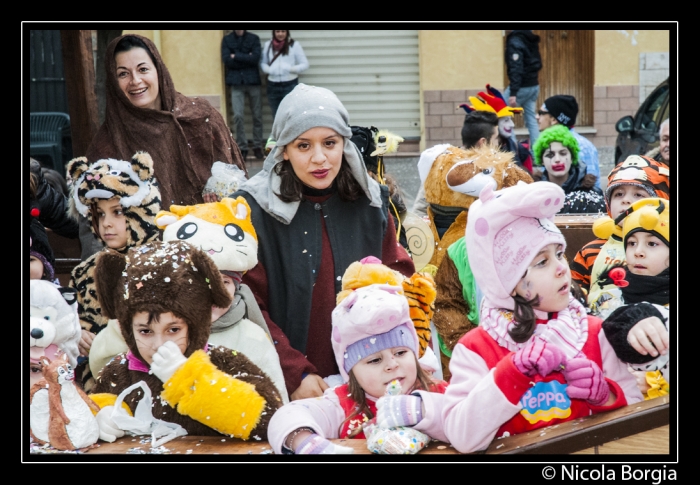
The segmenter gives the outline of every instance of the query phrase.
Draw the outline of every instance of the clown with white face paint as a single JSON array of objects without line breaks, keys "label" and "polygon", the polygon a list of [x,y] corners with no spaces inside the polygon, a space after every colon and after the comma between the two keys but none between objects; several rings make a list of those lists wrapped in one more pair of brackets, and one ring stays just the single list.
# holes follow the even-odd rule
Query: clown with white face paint
[{"label": "clown with white face paint", "polygon": [[500,117],[498,121],[499,136],[506,138],[510,138],[513,132],[515,124],[512,116]]},{"label": "clown with white face paint", "polygon": [[604,197],[601,190],[595,187],[596,177],[592,174],[587,173],[587,166],[579,161],[580,148],[576,139],[568,127],[561,124],[556,124],[543,131],[533,147],[536,165],[543,166],[542,180],[552,182],[562,187],[566,195],[566,199],[560,213],[602,213],[606,210]]},{"label": "clown with white face paint", "polygon": [[498,117],[498,139],[501,150],[514,152],[515,157],[515,161],[518,166],[532,173],[532,159],[528,150],[520,144],[515,142],[514,131],[515,126],[514,115],[523,113],[523,108],[509,106],[501,93],[496,89],[487,84],[486,87],[486,92],[479,92],[477,96],[470,97],[471,106],[465,103],[460,105],[466,112],[477,111],[486,111],[495,113]]}]

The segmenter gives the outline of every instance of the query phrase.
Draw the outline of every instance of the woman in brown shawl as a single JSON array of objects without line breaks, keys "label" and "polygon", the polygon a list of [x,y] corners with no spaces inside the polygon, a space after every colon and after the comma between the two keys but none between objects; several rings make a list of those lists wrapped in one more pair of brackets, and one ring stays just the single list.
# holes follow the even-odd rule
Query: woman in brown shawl
[{"label": "woman in brown shawl", "polygon": [[[203,98],[190,98],[176,91],[170,74],[153,42],[147,38],[132,34],[115,38],[107,47],[105,60],[106,74],[106,118],[87,151],[87,160],[91,163],[103,158],[130,160],[136,151],[147,151],[154,161],[155,176],[159,184],[163,209],[168,209],[171,204],[190,205],[204,202],[202,191],[211,173],[212,164],[216,161],[234,164],[247,172],[240,150],[220,113]],[[123,54],[142,48],[149,57],[141,56],[147,62],[133,66],[117,65],[117,58],[124,59]],[[157,85],[150,85],[140,78],[148,77],[146,71],[154,68],[157,75]],[[138,98],[155,92],[154,103],[142,103]],[[147,66],[149,59],[153,66]]]}]

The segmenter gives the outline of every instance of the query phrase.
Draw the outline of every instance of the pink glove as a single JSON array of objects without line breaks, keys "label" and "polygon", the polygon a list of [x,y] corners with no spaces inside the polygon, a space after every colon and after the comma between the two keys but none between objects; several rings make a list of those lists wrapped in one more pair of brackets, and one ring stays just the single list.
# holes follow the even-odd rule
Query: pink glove
[{"label": "pink glove", "polygon": [[563,372],[568,384],[566,391],[570,398],[586,400],[594,405],[603,405],[608,399],[610,393],[608,384],[604,377],[603,372],[596,363],[586,358],[574,358],[567,361]]},{"label": "pink glove", "polygon": [[560,348],[553,344],[548,344],[543,340],[536,338],[530,342],[524,347],[513,354],[512,359],[517,369],[524,374],[531,377],[537,375],[545,376],[556,370],[559,370],[561,365],[565,362],[566,358],[565,354]]}]

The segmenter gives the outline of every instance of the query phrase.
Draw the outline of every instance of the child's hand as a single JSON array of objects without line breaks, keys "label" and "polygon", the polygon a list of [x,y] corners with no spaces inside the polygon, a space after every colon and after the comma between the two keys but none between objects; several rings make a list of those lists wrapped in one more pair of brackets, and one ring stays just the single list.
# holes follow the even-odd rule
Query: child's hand
[{"label": "child's hand", "polygon": [[329,387],[327,383],[321,377],[316,374],[308,374],[301,382],[300,386],[291,394],[290,399],[291,401],[308,398],[317,397],[321,397],[326,389]]},{"label": "child's hand", "polygon": [[586,358],[574,358],[567,361],[563,372],[568,384],[566,391],[570,398],[585,400],[595,405],[604,405],[608,399],[610,393],[608,384],[604,377],[603,373],[599,366],[594,362]]},{"label": "child's hand", "polygon": [[376,424],[382,428],[393,428],[403,426],[413,426],[419,423],[423,418],[421,397],[416,395],[400,395],[396,396],[385,396],[379,399],[376,404],[377,414]]},{"label": "child's hand", "polygon": [[187,360],[182,353],[177,345],[173,341],[168,341],[161,345],[153,356],[153,360],[151,366],[151,370],[162,382],[166,382]]},{"label": "child's hand", "polygon": [[666,327],[658,317],[654,316],[642,319],[630,329],[627,338],[629,344],[638,352],[643,355],[650,355],[656,358],[660,353],[664,355],[668,352],[669,344],[669,333]]},{"label": "child's hand", "polygon": [[82,328],[81,333],[81,337],[79,343],[79,353],[81,356],[88,357],[89,353],[92,343],[96,335]]},{"label": "child's hand", "polygon": [[566,359],[564,352],[557,346],[553,344],[548,344],[539,338],[535,338],[524,347],[513,354],[512,359],[517,369],[524,374],[531,377],[537,375],[545,376],[554,371],[559,370]]},{"label": "child's hand", "polygon": [[634,375],[639,389],[643,395],[646,395],[651,387],[647,381],[647,371],[636,371],[630,368],[629,367],[630,372]]},{"label": "child's hand", "polygon": [[311,434],[302,441],[294,450],[294,454],[353,454],[354,450],[351,448],[333,444],[333,443],[317,434]]},{"label": "child's hand", "polygon": [[111,416],[115,406],[105,406],[95,416],[99,427],[100,433],[99,438],[104,441],[109,442],[113,442],[118,438],[124,436],[125,432],[119,428],[119,426],[112,420]]},{"label": "child's hand", "polygon": [[203,199],[205,203],[210,203],[219,201],[222,199],[216,194],[211,192],[207,192],[202,194]]}]

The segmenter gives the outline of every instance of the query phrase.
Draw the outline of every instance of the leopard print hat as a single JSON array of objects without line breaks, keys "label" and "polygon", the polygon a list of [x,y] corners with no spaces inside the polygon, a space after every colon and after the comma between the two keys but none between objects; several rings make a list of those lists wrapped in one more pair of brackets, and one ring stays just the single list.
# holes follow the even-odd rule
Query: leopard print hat
[{"label": "leopard print hat", "polygon": [[[68,170],[72,183],[70,206],[71,214],[77,219],[79,215],[91,219],[91,206],[100,199],[108,199],[119,196],[127,221],[127,248],[159,238],[160,233],[155,223],[155,217],[160,209],[161,199],[157,181],[154,177],[153,160],[147,152],[137,152],[130,161],[111,159],[101,159],[89,165],[86,157],[78,157],[68,162]],[[92,233],[99,238],[96,228],[91,224]]]}]

